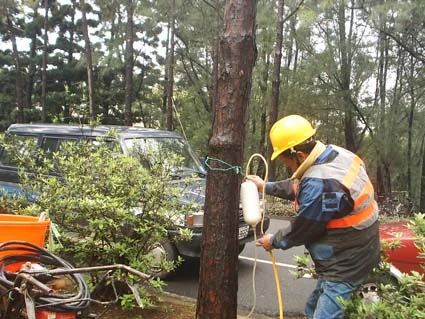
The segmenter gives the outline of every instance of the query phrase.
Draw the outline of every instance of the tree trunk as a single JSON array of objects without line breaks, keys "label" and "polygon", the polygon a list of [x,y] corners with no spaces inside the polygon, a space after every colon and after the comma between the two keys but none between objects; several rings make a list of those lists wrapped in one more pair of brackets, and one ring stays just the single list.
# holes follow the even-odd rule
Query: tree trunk
[{"label": "tree trunk", "polygon": [[[31,40],[30,47],[29,57],[28,74],[26,82],[25,108],[28,110],[32,109],[32,97],[34,89],[34,80],[36,72],[36,64],[35,60],[36,56],[37,36],[38,27],[37,30],[32,29],[30,36]],[[38,6],[35,6],[33,14],[34,14],[33,18],[33,22],[36,22],[38,19]]]},{"label": "tree trunk", "polygon": [[[395,159],[394,156],[398,147],[394,141],[398,140],[400,134],[398,131],[401,105],[403,104],[402,99],[405,91],[404,82],[405,75],[404,73],[405,57],[403,49],[398,48],[396,63],[395,65],[396,69],[396,76],[394,80],[394,87],[392,90],[392,100],[388,111],[386,114],[387,129],[384,137],[380,143],[384,145],[385,152],[382,158],[383,178],[385,189],[385,194],[390,198],[392,198],[392,172],[391,168]],[[388,55],[386,52],[386,59],[392,59]]]},{"label": "tree trunk", "polygon": [[407,117],[408,122],[407,133],[408,134],[407,139],[407,159],[406,157],[407,163],[407,190],[409,198],[412,199],[415,197],[412,191],[412,158],[413,128],[413,124],[416,104],[415,81],[415,58],[412,56],[410,56],[410,61],[409,65],[410,69],[410,73],[408,81],[409,88],[410,102],[410,106],[408,112],[408,119]]},{"label": "tree trunk", "polygon": [[425,133],[422,138],[421,157],[420,156],[421,165],[421,169],[420,188],[420,192],[419,209],[416,211],[425,212]]},{"label": "tree trunk", "polygon": [[[67,79],[64,84],[65,86],[65,94],[63,114],[63,123],[70,123],[71,121],[70,97],[73,91],[72,86],[73,82],[72,79]],[[75,32],[75,28],[71,27],[69,31],[69,44],[70,42],[69,48],[67,52],[67,63],[71,66],[73,62],[73,58],[74,50],[73,51],[75,41],[74,36]],[[75,27],[75,14],[77,7],[77,0],[71,0],[72,6],[71,21],[71,25]]]},{"label": "tree trunk", "polygon": [[[238,260],[239,190],[241,178],[237,171],[223,171],[210,169],[208,173],[203,238],[196,319],[237,318]],[[252,0],[241,1],[235,0],[227,0],[224,17],[225,29],[220,42],[219,55],[219,72],[213,129],[213,133],[210,143],[210,157],[217,158],[234,165],[239,165],[243,159],[243,146],[245,127],[244,121],[250,96],[252,69],[254,64],[256,1]]]},{"label": "tree trunk", "polygon": [[167,26],[167,35],[165,51],[166,53],[165,59],[164,76],[164,86],[163,90],[162,107],[162,112],[167,115],[167,104],[168,98],[167,100],[169,80],[168,74],[169,70],[168,68],[169,66],[169,53],[170,33],[170,21]]},{"label": "tree trunk", "polygon": [[219,46],[220,32],[222,24],[221,11],[220,9],[222,8],[220,0],[215,0],[216,14],[216,32],[215,37],[216,35],[213,51],[213,57],[212,78],[211,76],[212,85],[211,104],[210,109],[212,114],[214,115],[214,110],[213,108],[215,104],[215,100],[217,96],[218,71],[219,73],[218,66]]},{"label": "tree trunk", "polygon": [[167,103],[167,129],[171,131],[174,129],[173,118],[173,98],[174,76],[174,48],[175,26],[175,15],[176,13],[175,0],[170,0],[172,1],[170,31],[170,39],[168,59],[168,80]]},{"label": "tree trunk", "polygon": [[89,113],[90,121],[93,123],[96,117],[96,113],[94,109],[93,94],[94,96],[94,80],[93,73],[92,52],[91,45],[88,32],[88,28],[86,15],[85,0],[80,0],[80,4],[82,15],[82,30],[84,38],[85,46],[86,67],[87,71],[88,96],[89,98]]},{"label": "tree trunk", "polygon": [[[386,79],[388,64],[388,42],[387,37],[384,32],[380,31],[377,44],[378,44],[378,71],[376,79],[376,86],[374,100],[374,104],[378,109],[379,112],[378,123],[376,138],[376,147],[375,145],[377,162],[376,184],[376,190],[379,200],[389,196],[388,191],[384,182],[384,176],[382,168],[386,160],[386,155],[385,136],[387,133],[386,126],[386,105],[385,101],[386,91]],[[385,30],[386,26],[386,21],[385,17],[382,13],[379,17],[380,29]],[[382,4],[382,0],[378,3]]]},{"label": "tree trunk", "polygon": [[340,69],[341,74],[340,87],[344,109],[344,128],[346,148],[354,152],[358,151],[355,139],[356,126],[355,123],[355,115],[351,105],[350,79],[351,75],[351,51],[350,42],[352,27],[353,11],[351,14],[350,28],[348,37],[347,38],[346,30],[345,1],[339,1],[338,8],[339,39],[340,61],[341,59]]},{"label": "tree trunk", "polygon": [[[270,119],[269,123],[271,128],[278,118],[279,100],[280,93],[281,73],[282,48],[283,38],[283,25],[284,19],[283,15],[284,7],[284,0],[278,0],[277,3],[276,31],[276,41],[275,50],[273,71],[272,86],[271,107],[270,114]],[[270,161],[273,150],[270,139],[267,139],[268,145],[267,159],[269,162],[269,176],[270,180],[275,180],[275,173],[276,168],[275,161]]]},{"label": "tree trunk", "polygon": [[18,123],[24,123],[24,112],[23,85],[21,71],[21,65],[18,51],[16,38],[13,24],[10,18],[9,14],[6,15],[8,29],[12,44],[13,55],[15,63],[16,81],[15,79],[16,88],[17,114],[17,119],[16,119]]},{"label": "tree trunk", "polygon": [[127,0],[126,6],[127,14],[126,40],[125,59],[125,100],[124,121],[125,125],[132,126],[133,122],[132,117],[133,87],[133,79],[134,57],[134,50],[133,46],[134,40],[133,12],[134,11],[133,4],[133,0]]},{"label": "tree trunk", "polygon": [[[261,154],[267,154],[269,145],[267,132],[268,124],[267,119],[268,107],[259,107],[261,113],[260,118],[257,125],[256,115],[252,117],[252,134],[254,137],[258,125],[260,128],[260,139],[259,137],[260,145],[258,146]],[[267,98],[269,95],[268,89],[270,65],[270,53],[265,51],[262,59],[265,61],[265,65],[264,70],[262,75],[262,79],[259,86],[261,94],[264,98],[263,99],[265,105],[268,100]],[[265,173],[265,169],[264,165],[258,165],[256,171],[249,172],[263,177]]]},{"label": "tree trunk", "polygon": [[41,107],[41,121],[46,123],[47,119],[47,107],[46,103],[47,85],[47,64],[48,30],[48,15],[49,7],[48,0],[44,0],[44,6],[45,10],[44,23],[43,46],[42,66],[41,87],[41,97],[40,101]]}]

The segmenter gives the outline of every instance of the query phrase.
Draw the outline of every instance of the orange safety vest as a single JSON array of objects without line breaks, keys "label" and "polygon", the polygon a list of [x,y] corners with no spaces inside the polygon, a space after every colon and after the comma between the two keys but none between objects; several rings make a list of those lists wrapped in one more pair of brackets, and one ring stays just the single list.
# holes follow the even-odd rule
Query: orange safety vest
[{"label": "orange safety vest", "polygon": [[[378,206],[374,198],[374,191],[373,186],[368,177],[361,180],[359,179],[359,175],[362,169],[364,174],[366,174],[363,167],[364,165],[362,160],[353,153],[351,164],[345,175],[341,177],[341,183],[350,190],[350,194],[354,201],[354,207],[352,212],[348,215],[344,217],[332,219],[328,222],[327,227],[328,229],[339,228],[347,228],[358,224],[366,220],[373,215],[374,212],[378,210]],[[294,202],[295,209],[298,213],[299,205],[297,198],[297,194],[299,183],[294,181],[293,186],[293,190],[296,198]],[[356,184],[357,191],[353,191],[353,186]]]}]

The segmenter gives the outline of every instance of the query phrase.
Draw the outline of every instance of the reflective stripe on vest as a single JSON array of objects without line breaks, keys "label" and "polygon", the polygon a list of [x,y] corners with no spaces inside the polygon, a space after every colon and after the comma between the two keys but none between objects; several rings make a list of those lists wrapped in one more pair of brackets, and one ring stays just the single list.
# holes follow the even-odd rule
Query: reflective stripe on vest
[{"label": "reflective stripe on vest", "polygon": [[374,201],[364,209],[361,211],[351,215],[349,215],[345,217],[336,219],[332,219],[328,222],[327,227],[328,229],[337,228],[347,228],[360,223],[368,218],[374,213],[377,208],[377,205],[375,201]]}]

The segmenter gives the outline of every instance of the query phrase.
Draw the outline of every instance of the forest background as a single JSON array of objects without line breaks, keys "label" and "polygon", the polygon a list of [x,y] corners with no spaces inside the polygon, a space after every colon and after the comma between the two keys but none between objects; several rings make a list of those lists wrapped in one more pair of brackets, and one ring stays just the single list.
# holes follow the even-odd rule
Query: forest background
[{"label": "forest background", "polygon": [[[185,136],[199,156],[207,155],[212,130],[218,69],[218,51],[223,22],[224,0],[11,0],[0,0],[0,131],[4,131],[11,123],[22,122],[88,123],[97,119],[104,124],[120,124],[177,130]],[[336,0],[258,0],[256,23],[256,56],[251,85],[251,97],[245,120],[245,160],[253,153],[271,154],[267,131],[275,120],[284,115],[297,113],[309,118],[318,129],[318,138],[324,142],[341,145],[359,154],[364,160],[372,177],[379,200],[410,200],[420,211],[425,211],[425,96],[425,2],[418,0]],[[286,171],[270,162],[270,179],[286,176]]]}]

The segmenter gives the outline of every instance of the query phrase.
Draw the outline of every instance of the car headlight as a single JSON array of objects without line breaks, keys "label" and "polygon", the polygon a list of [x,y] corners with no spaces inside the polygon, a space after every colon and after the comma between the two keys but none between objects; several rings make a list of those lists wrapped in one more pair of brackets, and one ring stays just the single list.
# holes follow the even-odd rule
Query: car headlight
[{"label": "car headlight", "polygon": [[190,213],[187,216],[186,222],[187,226],[200,227],[204,226],[203,225],[204,210],[203,212],[201,209],[201,211]]}]

